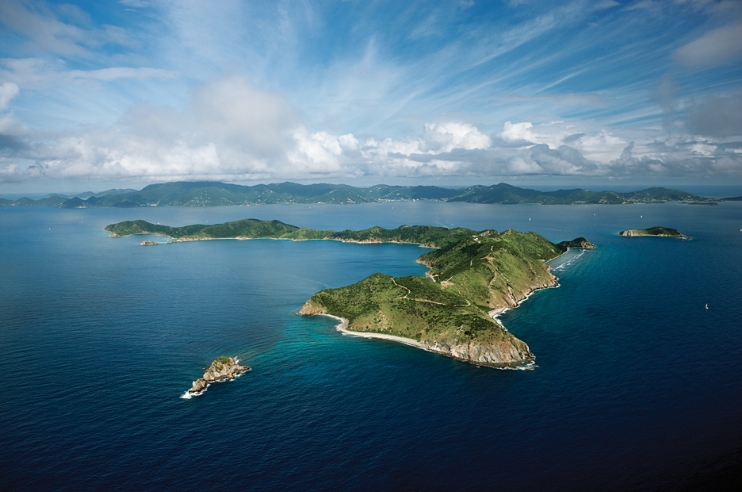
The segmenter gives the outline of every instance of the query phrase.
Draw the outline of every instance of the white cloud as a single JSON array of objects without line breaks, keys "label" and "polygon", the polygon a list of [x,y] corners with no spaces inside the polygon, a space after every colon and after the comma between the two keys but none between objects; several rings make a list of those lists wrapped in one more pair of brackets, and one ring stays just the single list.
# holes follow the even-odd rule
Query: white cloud
[{"label": "white cloud", "polygon": [[17,84],[10,82],[5,82],[0,85],[0,111],[7,109],[8,104],[13,98],[17,96],[20,90]]},{"label": "white cloud", "polygon": [[343,152],[343,146],[340,140],[346,143],[358,142],[350,134],[342,137],[334,136],[324,132],[309,133],[303,125],[293,133],[293,137],[296,143],[296,148],[288,153],[288,158],[292,165],[306,173],[313,174],[336,174],[342,171],[339,159]]},{"label": "white cloud", "polygon": [[420,145],[429,153],[434,153],[449,152],[455,148],[459,148],[467,150],[488,148],[491,144],[491,139],[487,136],[478,131],[478,129],[470,124],[449,122],[440,124],[426,124],[423,137]]},{"label": "white cloud", "polygon": [[710,156],[714,155],[714,154],[717,149],[717,146],[699,143],[691,146],[691,152],[694,154],[706,156]]},{"label": "white cloud", "polygon": [[606,162],[610,160],[618,158],[627,144],[627,142],[619,137],[614,136],[605,129],[596,134],[586,135],[578,139],[572,146],[581,151],[584,156],[589,159],[601,162]]},{"label": "white cloud", "polygon": [[507,120],[504,125],[500,136],[505,140],[510,142],[517,141],[536,142],[536,137],[531,131],[534,125],[530,122],[523,122],[514,124]]},{"label": "white cloud", "polygon": [[742,53],[742,24],[736,23],[715,29],[676,50],[672,55],[681,63],[693,69],[701,69],[716,66],[741,57]]}]

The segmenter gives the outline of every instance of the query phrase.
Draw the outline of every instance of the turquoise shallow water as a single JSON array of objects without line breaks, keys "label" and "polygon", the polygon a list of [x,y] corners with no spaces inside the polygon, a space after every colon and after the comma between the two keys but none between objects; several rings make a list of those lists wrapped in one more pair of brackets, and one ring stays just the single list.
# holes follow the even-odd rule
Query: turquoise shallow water
[{"label": "turquoise shallow water", "polygon": [[[246,488],[255,490],[353,488],[562,490],[572,488],[675,490],[730,484],[742,462],[742,323],[742,204],[726,203],[712,207],[679,205],[543,207],[401,202],[353,206],[283,206],[114,210],[0,209],[0,366],[5,382],[0,417],[5,424],[0,449],[0,485],[5,489],[131,490]],[[425,268],[413,261],[425,250],[409,245],[357,245],[332,242],[212,241],[139,248],[140,238],[109,238],[102,228],[111,222],[140,218],[165,224],[215,223],[249,217],[277,219],[300,226],[337,229],[423,224],[537,231],[554,242],[585,235],[600,248],[554,262],[561,287],[539,292],[501,320],[536,353],[538,368],[532,371],[500,371],[477,367],[389,342],[342,336],[330,319],[295,316],[302,303],[318,289],[345,285],[378,271],[394,275],[424,275]],[[234,382],[210,387],[203,396],[189,400],[178,398],[212,359],[221,354],[237,355],[254,370]],[[695,238],[691,241],[617,237],[618,230],[656,225],[675,227]]]}]

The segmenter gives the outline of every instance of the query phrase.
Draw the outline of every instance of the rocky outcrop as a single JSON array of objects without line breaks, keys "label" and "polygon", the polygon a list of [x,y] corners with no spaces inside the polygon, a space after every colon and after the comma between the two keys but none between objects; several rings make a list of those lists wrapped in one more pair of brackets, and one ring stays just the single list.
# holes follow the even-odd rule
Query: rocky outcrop
[{"label": "rocky outcrop", "polygon": [[585,238],[584,237],[580,237],[570,241],[563,241],[555,245],[560,251],[566,251],[571,248],[578,249],[594,249],[597,247]]},{"label": "rocky outcrop", "polygon": [[246,372],[252,369],[248,366],[240,366],[236,358],[222,356],[212,362],[205,372],[203,376],[192,383],[192,387],[188,391],[189,395],[197,396],[203,393],[211,383],[229,381],[233,380]]},{"label": "rocky outcrop", "polygon": [[326,314],[327,312],[325,308],[316,306],[309,300],[303,305],[298,314],[304,316],[310,316]]},{"label": "rocky outcrop", "polygon": [[458,341],[450,339],[432,340],[422,342],[427,350],[470,363],[497,368],[507,368],[526,367],[532,364],[535,358],[526,343],[516,338],[511,336],[510,339],[494,342]]},{"label": "rocky outcrop", "polygon": [[155,246],[159,244],[158,242],[154,241],[144,241],[140,243],[143,246]]}]

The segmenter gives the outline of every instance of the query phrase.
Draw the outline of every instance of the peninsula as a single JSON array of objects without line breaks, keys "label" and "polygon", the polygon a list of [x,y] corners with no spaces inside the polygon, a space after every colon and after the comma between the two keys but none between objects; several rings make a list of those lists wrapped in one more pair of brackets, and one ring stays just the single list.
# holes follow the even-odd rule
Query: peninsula
[{"label": "peninsula", "polygon": [[185,393],[184,397],[188,398],[201,395],[208,387],[211,383],[218,382],[231,381],[243,374],[243,373],[251,370],[250,366],[241,366],[235,358],[225,356],[221,356],[212,362],[203,375],[203,376],[192,383],[192,387]]},{"label": "peninsula", "polygon": [[377,273],[350,286],[323,290],[312,296],[298,312],[302,315],[325,315],[340,319],[338,329],[345,333],[393,340],[474,364],[500,368],[533,367],[534,357],[526,343],[512,335],[492,315],[517,306],[535,290],[557,286],[557,280],[546,263],[571,248],[590,249],[596,247],[583,237],[555,244],[535,233],[507,230],[501,233],[494,230],[474,231],[469,229],[426,226],[403,226],[393,229],[374,227],[359,231],[325,231],[301,228],[280,222],[247,219],[218,225],[192,225],[175,228],[142,221],[128,221],[106,226],[113,237],[134,234],[161,234],[184,241],[233,238],[240,239],[257,239],[261,238],[298,240],[319,239],[366,243],[392,242],[417,244],[434,249],[421,255],[417,261],[429,267],[426,277],[411,276],[399,278]]},{"label": "peninsula", "polygon": [[[341,319],[340,331],[365,335],[383,334],[392,339],[399,337],[414,342],[410,344],[426,350],[478,365],[500,368],[531,368],[535,358],[526,343],[512,335],[489,314],[516,307],[535,290],[557,286],[557,281],[545,262],[562,254],[569,246],[559,247],[535,233],[523,233],[510,230],[500,233],[490,230],[475,234],[442,248],[421,255],[418,261],[431,268],[426,278],[413,276],[397,278],[378,273],[350,286],[320,291],[309,299],[298,313],[304,315],[330,315]],[[591,248],[595,246],[583,239],[577,241],[580,247]]]},{"label": "peninsula", "polygon": [[685,240],[687,240],[691,238],[675,229],[657,226],[646,229],[632,229],[619,232],[619,236],[632,237],[642,237],[646,236],[661,237],[672,237]]}]

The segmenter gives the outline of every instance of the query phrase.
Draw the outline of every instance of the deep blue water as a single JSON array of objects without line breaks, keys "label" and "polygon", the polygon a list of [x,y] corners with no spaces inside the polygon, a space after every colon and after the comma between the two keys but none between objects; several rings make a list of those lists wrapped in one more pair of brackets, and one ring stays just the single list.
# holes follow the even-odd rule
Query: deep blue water
[{"label": "deep blue water", "polygon": [[[418,489],[435,490],[680,490],[732,486],[742,459],[742,203],[723,203],[716,207],[674,204],[619,206],[500,206],[418,202],[339,206],[290,206],[63,210],[47,208],[0,208],[0,372],[4,380],[0,411],[0,490],[211,490]],[[573,253],[554,262],[561,288],[541,291],[502,318],[509,330],[529,344],[539,365],[534,371],[503,371],[478,367],[389,342],[342,336],[329,318],[301,318],[294,314],[315,291],[352,283],[378,271],[394,275],[425,274],[415,259],[424,251],[412,245],[358,245],[333,242],[213,241],[140,248],[142,237],[110,238],[102,228],[112,222],[140,218],[173,226],[248,218],[277,219],[300,226],[333,229],[420,224],[537,231],[554,242],[584,235],[600,247],[579,256]],[[221,354],[238,356],[254,370],[232,383],[212,385],[203,396],[187,400],[179,398],[210,361]],[[676,227],[694,239],[618,238],[618,230],[656,225]]]}]

